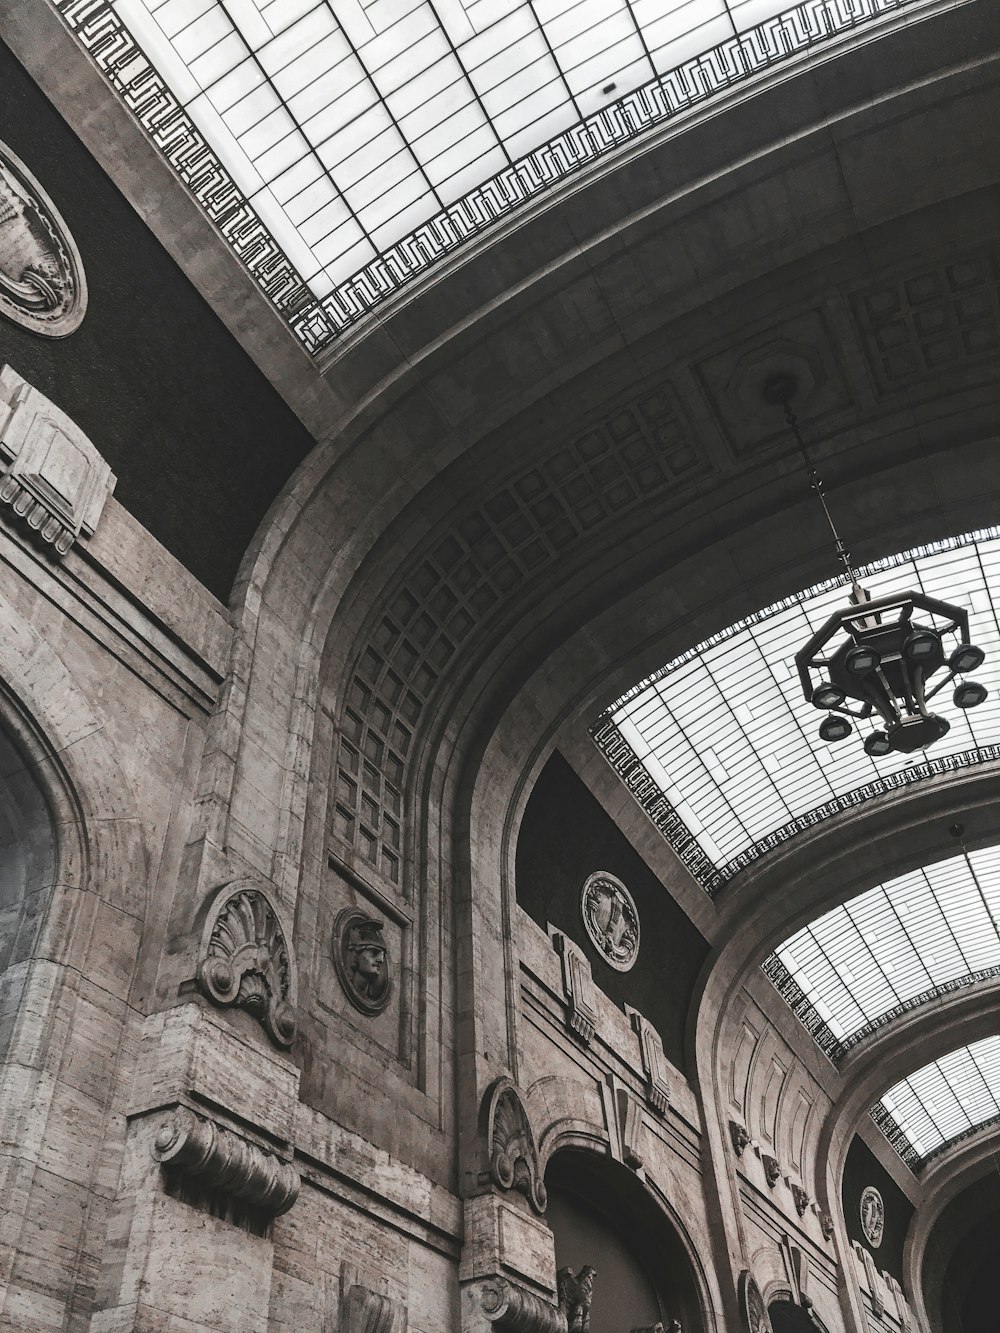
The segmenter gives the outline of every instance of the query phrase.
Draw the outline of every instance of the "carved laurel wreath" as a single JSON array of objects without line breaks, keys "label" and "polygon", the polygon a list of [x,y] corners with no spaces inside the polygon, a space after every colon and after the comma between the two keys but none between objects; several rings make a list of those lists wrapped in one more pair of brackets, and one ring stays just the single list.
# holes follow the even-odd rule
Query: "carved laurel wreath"
[{"label": "carved laurel wreath", "polygon": [[262,888],[246,880],[222,888],[210,911],[203,932],[197,979],[204,993],[218,1005],[243,1007],[255,1016],[278,1045],[290,1046],[297,1031],[294,964],[275,904]]}]

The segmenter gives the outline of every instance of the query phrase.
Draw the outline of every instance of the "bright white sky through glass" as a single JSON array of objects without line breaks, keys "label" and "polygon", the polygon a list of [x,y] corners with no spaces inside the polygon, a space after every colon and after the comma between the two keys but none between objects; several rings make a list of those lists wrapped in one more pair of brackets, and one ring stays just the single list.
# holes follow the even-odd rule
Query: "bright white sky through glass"
[{"label": "bright white sky through glass", "polygon": [[899,1005],[942,984],[1000,965],[1000,846],[972,852],[970,866],[962,854],[876,886],[815,920],[785,942],[774,952],[838,1039],[850,1036]]},{"label": "bright white sky through glass", "polygon": [[951,731],[928,751],[874,759],[864,752],[860,731],[832,746],[818,739],[818,726],[824,714],[804,699],[794,664],[795,653],[848,596],[842,585],[810,595],[678,658],[616,706],[609,715],[714,866],[719,869],[769,835],[834,798],[912,765],[1000,742],[1000,632],[993,602],[1000,599],[1000,530],[992,529],[868,566],[861,574],[872,597],[914,589],[969,608],[971,640],[986,651],[986,663],[975,675],[991,691],[985,703],[970,712],[954,707],[947,689],[931,704],[951,722]]},{"label": "bright white sky through glass", "polygon": [[317,296],[321,298],[400,238],[525,153],[658,75],[788,7],[788,0],[435,0],[111,0],[121,17]]},{"label": "bright white sky through glass", "polygon": [[891,1115],[916,1153],[922,1158],[964,1133],[1000,1116],[1000,1036],[992,1036],[960,1049],[920,1069],[889,1090],[880,1103]]}]

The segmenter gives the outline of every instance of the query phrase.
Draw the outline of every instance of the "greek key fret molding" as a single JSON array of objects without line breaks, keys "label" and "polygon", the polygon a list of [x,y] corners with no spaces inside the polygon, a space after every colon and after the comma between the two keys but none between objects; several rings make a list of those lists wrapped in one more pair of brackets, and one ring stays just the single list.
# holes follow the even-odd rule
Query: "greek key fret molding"
[{"label": "greek key fret molding", "polygon": [[339,1320],[336,1329],[329,1333],[407,1333],[408,1315],[405,1307],[377,1288],[383,1285],[380,1280],[345,1262],[341,1267]]},{"label": "greek key fret molding", "polygon": [[567,1006],[566,1020],[568,1028],[585,1045],[589,1045],[595,1035],[597,1023],[596,990],[593,981],[590,962],[582,950],[568,937],[550,925],[548,929],[553,946],[560,957],[564,995]]},{"label": "greek key fret molding", "polygon": [[537,1144],[520,1092],[510,1078],[501,1077],[491,1085],[484,1098],[482,1116],[489,1155],[489,1174],[493,1182],[505,1191],[517,1191],[524,1195],[536,1213],[543,1213],[547,1203],[547,1195],[540,1169]]},{"label": "greek key fret molding", "polygon": [[295,964],[277,908],[267,892],[251,880],[239,880],[220,889],[205,921],[196,978],[203,992],[217,1005],[244,1008],[258,1019],[277,1046],[289,1047],[297,1032]]},{"label": "greek key fret molding", "polygon": [[156,1132],[151,1154],[173,1177],[193,1181],[204,1194],[204,1200],[197,1200],[181,1190],[181,1196],[193,1203],[204,1201],[212,1212],[219,1213],[219,1198],[255,1211],[264,1218],[271,1219],[288,1211],[296,1200],[300,1187],[300,1176],[292,1164],[250,1142],[237,1133],[195,1113],[185,1106],[177,1106]]},{"label": "greek key fret molding", "polygon": [[624,145],[790,58],[905,8],[915,0],[805,0],[686,61],[604,107],[508,165],[388,247],[322,298],[315,298],[184,107],[152,65],[110,0],[52,0],[54,6],[148,136],[216,225],[241,262],[308,351],[316,353],[438,262],[542,195]]},{"label": "greek key fret molding", "polygon": [[670,1087],[667,1075],[667,1065],[660,1033],[638,1010],[626,1004],[625,1011],[638,1038],[643,1069],[646,1081],[646,1097],[652,1109],[661,1117],[666,1117],[670,1102]]},{"label": "greek key fret molding", "polygon": [[504,1278],[496,1277],[480,1282],[473,1291],[473,1298],[482,1314],[501,1333],[568,1333],[567,1315],[557,1306]]},{"label": "greek key fret molding", "polygon": [[76,423],[6,364],[0,371],[0,501],[59,556],[65,556],[79,538],[92,536],[118,479]]}]

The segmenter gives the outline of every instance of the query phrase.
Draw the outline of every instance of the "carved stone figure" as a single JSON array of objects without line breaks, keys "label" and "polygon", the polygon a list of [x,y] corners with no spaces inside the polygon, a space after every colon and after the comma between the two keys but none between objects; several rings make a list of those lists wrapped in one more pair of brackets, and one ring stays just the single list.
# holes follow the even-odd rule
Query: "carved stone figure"
[{"label": "carved stone figure", "polygon": [[809,1204],[809,1198],[808,1194],[804,1188],[798,1184],[792,1183],[790,1187],[793,1199],[794,1206],[799,1217],[803,1216]]},{"label": "carved stone figure", "polygon": [[516,1190],[526,1197],[536,1212],[543,1213],[547,1202],[547,1194],[541,1177],[537,1147],[525,1107],[514,1084],[508,1078],[499,1078],[489,1089],[484,1100],[485,1129],[490,1156],[490,1176],[503,1190]]},{"label": "carved stone figure", "polygon": [[750,1144],[750,1134],[744,1126],[733,1120],[729,1121],[730,1135],[733,1144],[734,1150],[738,1158],[741,1157],[745,1149]]},{"label": "carved stone figure", "polygon": [[86,306],[86,283],[79,253],[58,211],[22,162],[4,145],[0,143],[0,313],[38,333],[59,337],[71,333],[81,322]]},{"label": "carved stone figure", "polygon": [[590,1312],[593,1294],[593,1288],[597,1270],[590,1265],[584,1265],[578,1274],[574,1275],[571,1268],[567,1266],[560,1269],[557,1274],[557,1286],[560,1308],[567,1317],[568,1333],[589,1333],[590,1325]]},{"label": "carved stone figure", "polygon": [[870,1245],[874,1248],[880,1247],[884,1231],[884,1205],[881,1194],[874,1186],[867,1186],[862,1193],[860,1204],[860,1218],[863,1234]]},{"label": "carved stone figure", "polygon": [[776,1158],[768,1154],[763,1154],[761,1159],[764,1167],[766,1181],[769,1187],[773,1189],[779,1180],[781,1173],[781,1168]]},{"label": "carved stone figure", "polygon": [[620,880],[606,872],[596,872],[587,879],[581,893],[581,911],[585,927],[591,940],[609,965],[619,971],[627,971],[634,965],[638,952],[640,932],[638,912],[629,891]]},{"label": "carved stone figure", "polygon": [[209,914],[203,934],[201,959],[197,977],[202,990],[217,1004],[244,1008],[254,1015],[278,1045],[290,1046],[298,1029],[295,1010],[294,965],[277,912],[267,893],[247,880],[222,888]]},{"label": "carved stone figure", "polygon": [[821,1229],[824,1239],[828,1240],[834,1235],[834,1222],[830,1213],[824,1211],[819,1214],[819,1220]]},{"label": "carved stone figure", "polygon": [[333,957],[341,983],[352,1004],[367,1015],[374,1016],[383,1012],[391,999],[392,981],[388,949],[383,936],[384,923],[356,908],[345,908],[335,919],[333,937]]}]

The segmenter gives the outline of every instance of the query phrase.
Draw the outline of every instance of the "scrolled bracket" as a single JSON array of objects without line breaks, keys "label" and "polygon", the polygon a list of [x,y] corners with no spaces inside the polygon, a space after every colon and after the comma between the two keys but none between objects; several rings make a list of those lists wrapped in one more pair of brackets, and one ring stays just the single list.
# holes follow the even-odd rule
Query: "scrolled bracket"
[{"label": "scrolled bracket", "polygon": [[197,974],[198,983],[204,994],[217,1005],[243,1007],[258,1019],[277,1046],[290,1047],[297,1032],[295,965],[277,907],[265,890],[247,879],[222,887],[210,910],[203,930]]},{"label": "scrolled bracket", "polygon": [[288,1212],[294,1203],[300,1189],[300,1177],[292,1165],[230,1130],[179,1105],[157,1131],[152,1146],[152,1155],[157,1162],[182,1176],[194,1178],[204,1187],[257,1210],[269,1218]]},{"label": "scrolled bracket", "polygon": [[567,1315],[557,1306],[501,1277],[484,1280],[478,1287],[478,1298],[481,1311],[500,1333],[568,1333]]}]

